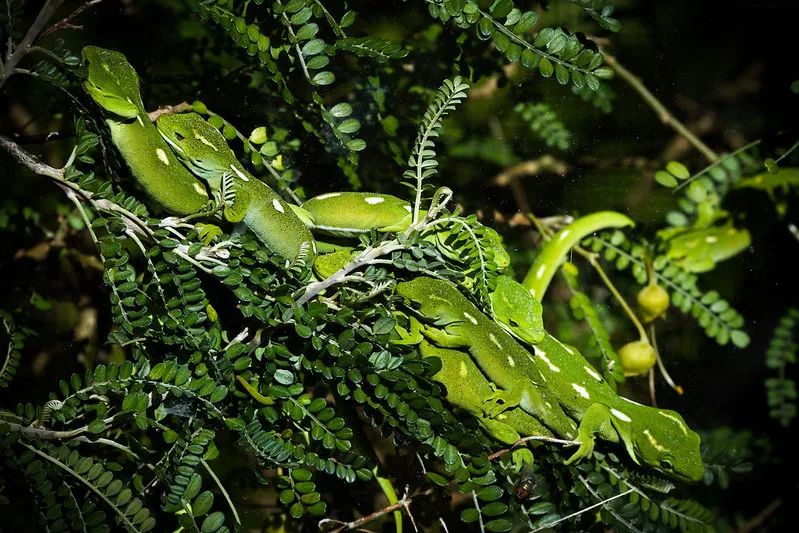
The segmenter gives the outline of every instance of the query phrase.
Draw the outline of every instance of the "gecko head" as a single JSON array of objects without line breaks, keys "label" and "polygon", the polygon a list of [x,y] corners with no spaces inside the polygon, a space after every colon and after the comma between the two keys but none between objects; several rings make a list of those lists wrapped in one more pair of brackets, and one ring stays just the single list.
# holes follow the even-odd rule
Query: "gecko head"
[{"label": "gecko head", "polygon": [[229,155],[236,160],[219,131],[203,119],[199,114],[191,112],[178,114],[170,113],[159,116],[156,125],[160,134],[182,161],[201,177],[209,179],[228,171],[225,157]]},{"label": "gecko head", "polygon": [[122,53],[94,46],[85,46],[82,51],[83,60],[87,67],[87,78],[83,84],[86,91],[97,104],[111,114],[128,119],[135,119],[144,110],[140,95],[140,88],[138,75]]},{"label": "gecko head", "polygon": [[[696,482],[703,478],[704,470],[700,450],[700,436],[690,429],[679,414],[675,411],[660,409],[651,409],[651,415],[632,418],[637,422],[633,432],[634,446],[637,458],[642,462],[668,476],[681,481]],[[639,422],[646,421],[645,425]]]}]

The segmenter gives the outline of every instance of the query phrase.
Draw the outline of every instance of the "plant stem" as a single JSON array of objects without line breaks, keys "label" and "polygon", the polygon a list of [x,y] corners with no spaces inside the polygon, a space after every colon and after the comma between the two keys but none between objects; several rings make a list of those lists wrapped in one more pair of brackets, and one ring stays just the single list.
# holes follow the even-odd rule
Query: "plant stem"
[{"label": "plant stem", "polygon": [[716,162],[719,158],[718,154],[710,148],[673,115],[668,110],[661,101],[657,99],[638,77],[621,65],[615,57],[607,52],[603,51],[605,62],[609,66],[640,95],[656,114],[661,122],[673,128],[677,133],[681,135],[699,151],[707,159],[711,162]]},{"label": "plant stem", "polygon": [[14,74],[20,71],[15,67],[29,51],[34,42],[42,32],[45,26],[65,0],[46,0],[39,13],[29,28],[26,34],[12,52],[10,48],[11,43],[9,40],[9,48],[7,51],[7,58],[0,73],[0,88]]}]

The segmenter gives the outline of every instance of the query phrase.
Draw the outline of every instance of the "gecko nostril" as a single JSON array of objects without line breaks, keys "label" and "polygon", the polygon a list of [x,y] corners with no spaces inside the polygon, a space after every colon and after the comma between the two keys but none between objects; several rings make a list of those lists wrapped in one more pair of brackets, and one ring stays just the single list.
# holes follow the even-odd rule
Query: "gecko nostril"
[{"label": "gecko nostril", "polygon": [[177,140],[182,141],[186,138],[180,133],[179,132],[175,132],[175,137],[176,135]]}]

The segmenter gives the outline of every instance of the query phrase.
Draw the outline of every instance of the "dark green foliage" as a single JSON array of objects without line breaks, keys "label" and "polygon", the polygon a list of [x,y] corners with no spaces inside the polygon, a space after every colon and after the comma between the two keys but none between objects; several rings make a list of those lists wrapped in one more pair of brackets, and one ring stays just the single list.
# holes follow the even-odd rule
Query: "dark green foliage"
[{"label": "dark green foliage", "polygon": [[[60,202],[13,211],[0,202],[0,229],[36,227],[58,254],[30,270],[56,263],[68,301],[88,300],[97,315],[96,339],[80,340],[70,324],[68,348],[32,337],[1,312],[0,390],[25,394],[24,402],[4,398],[0,411],[0,512],[10,516],[22,499],[32,528],[56,531],[226,531],[244,529],[319,529],[321,519],[344,520],[379,509],[374,471],[387,475],[396,492],[413,494],[412,512],[422,531],[445,521],[449,530],[509,531],[519,529],[650,531],[711,531],[719,520],[702,502],[706,496],[634,465],[617,445],[599,441],[593,458],[565,467],[570,448],[553,442],[527,442],[536,462],[521,470],[473,417],[447,403],[444,387],[430,378],[436,369],[411,347],[393,343],[404,306],[392,293],[395,282],[424,274],[454,281],[488,315],[496,275],[514,275],[500,251],[503,240],[518,270],[530,263],[528,232],[502,227],[502,237],[485,224],[484,213],[525,210],[522,179],[514,178],[512,195],[490,180],[491,172],[542,159],[541,144],[525,142],[531,132],[564,154],[574,180],[607,155],[588,118],[631,104],[599,80],[612,76],[597,46],[578,31],[619,30],[612,5],[606,0],[572,1],[565,18],[532,2],[455,0],[369,5],[315,0],[189,0],[132,6],[119,17],[144,16],[154,31],[164,19],[171,37],[160,58],[136,61],[148,99],[155,105],[186,101],[222,133],[245,164],[291,203],[340,188],[343,181],[396,193],[401,180],[410,186],[416,226],[400,234],[369,233],[347,242],[357,253],[397,245],[299,305],[316,281],[305,254],[289,264],[221,218],[176,220],[142,202],[99,114],[84,104],[77,49],[90,40],[91,17],[69,46],[42,40],[44,61],[30,68],[32,85],[56,89],[35,108],[35,127],[62,130],[64,175],[42,178]],[[743,318],[717,291],[698,288],[698,277],[669,262],[656,232],[642,224],[636,229],[594,237],[587,243],[596,254],[643,285],[651,261],[656,281],[670,292],[673,305],[689,315],[719,344],[748,345]],[[568,287],[547,310],[547,322],[577,339],[589,359],[613,386],[625,382],[611,339],[622,320],[603,286],[565,272]],[[728,198],[745,177],[762,168],[760,160],[743,148],[694,176],[673,162],[654,178],[670,189],[687,188],[667,218],[670,232],[702,222],[703,212],[727,218]],[[703,433],[706,487],[719,490],[768,455],[748,433],[722,430]],[[775,332],[766,361],[780,376],[766,382],[773,415],[786,425],[795,413],[793,381],[783,375],[795,356],[793,309]],[[27,312],[50,304],[38,279],[7,308],[27,326]],[[96,278],[79,279],[69,254],[95,259]],[[537,183],[531,199],[560,216],[565,209]],[[37,356],[45,358],[54,387],[29,369]],[[120,31],[120,41],[94,39],[134,57],[137,53]],[[612,148],[624,159],[652,148],[643,144]],[[696,416],[697,407],[682,402],[676,408]],[[633,398],[635,381],[618,388]],[[599,145],[589,155],[581,136]],[[452,166],[446,157],[475,159]],[[14,244],[23,256],[33,243]],[[12,20],[24,16],[12,1]],[[266,512],[274,523],[255,523]],[[478,88],[497,85],[480,98]],[[29,174],[21,165],[14,178]]]},{"label": "dark green foliage", "polygon": [[395,59],[400,59],[408,55],[408,51],[403,49],[400,45],[387,40],[376,37],[370,36],[359,38],[346,38],[336,41],[334,48],[352,53],[359,57],[366,57],[371,58],[380,63]]},{"label": "dark green foliage", "polygon": [[601,27],[610,31],[618,32],[620,28],[619,21],[611,16],[614,11],[614,6],[607,0],[569,0],[573,3],[579,6],[589,15],[596,20]]},{"label": "dark green foliage", "polygon": [[[591,346],[595,350],[595,354],[599,356],[594,364],[610,385],[615,388],[617,384],[624,382],[624,374],[620,357],[611,343],[609,334],[600,317],[598,312],[590,298],[580,290],[579,283],[577,276],[570,273],[563,269],[561,271],[571,291],[572,296],[569,302],[574,317],[578,320],[584,320],[590,331]],[[590,359],[593,354],[584,352]]]},{"label": "dark green foliage", "polygon": [[0,332],[0,346],[5,346],[2,362],[0,365],[0,389],[7,387],[13,379],[20,365],[21,351],[23,347],[26,335],[26,332],[17,328],[12,317],[4,311],[0,310],[0,322],[2,322]]},{"label": "dark green foliage", "polygon": [[528,104],[518,103],[514,109],[528,125],[530,129],[544,141],[549,147],[561,150],[567,150],[569,146],[570,133],[560,120],[557,115],[548,105],[543,103]]},{"label": "dark green foliage", "polygon": [[443,22],[451,21],[461,28],[474,28],[478,37],[483,40],[491,40],[496,48],[511,62],[519,62],[528,69],[536,69],[545,79],[553,75],[562,86],[569,83],[578,88],[586,86],[595,91],[600,85],[599,78],[612,76],[612,72],[602,65],[602,55],[584,44],[577,36],[565,32],[560,28],[541,28],[531,41],[525,37],[536,25],[538,18],[535,11],[522,11],[515,7],[513,0],[495,0],[487,10],[483,9],[474,0],[429,0],[429,14]]},{"label": "dark green foliage", "polygon": [[702,455],[705,466],[704,484],[709,486],[716,482],[723,490],[729,487],[731,475],[742,475],[752,470],[755,457],[760,453],[763,446],[761,439],[754,439],[748,431],[734,431],[730,428],[722,427],[702,435]]},{"label": "dark green foliage", "polygon": [[[671,264],[665,256],[657,256],[652,262],[654,273],[657,283],[669,292],[674,306],[694,318],[707,335],[723,346],[730,342],[737,347],[742,348],[750,343],[749,337],[743,329],[744,321],[742,316],[715,290],[704,292],[697,287],[697,276]],[[630,270],[633,276],[640,285],[646,284],[648,280],[645,258],[650,257],[651,252],[645,245],[636,243],[626,238],[622,232],[615,231],[609,234],[592,237],[587,240],[588,245],[594,252],[600,252],[605,260],[612,263],[618,270]]]},{"label": "dark green foliage", "polygon": [[770,408],[769,416],[777,421],[784,427],[788,427],[797,414],[796,400],[797,396],[795,381],[786,375],[789,367],[796,363],[799,347],[796,340],[797,324],[799,320],[799,309],[790,308],[783,315],[771,338],[766,353],[766,366],[777,373],[776,377],[769,377],[765,382],[767,397],[767,402]]}]

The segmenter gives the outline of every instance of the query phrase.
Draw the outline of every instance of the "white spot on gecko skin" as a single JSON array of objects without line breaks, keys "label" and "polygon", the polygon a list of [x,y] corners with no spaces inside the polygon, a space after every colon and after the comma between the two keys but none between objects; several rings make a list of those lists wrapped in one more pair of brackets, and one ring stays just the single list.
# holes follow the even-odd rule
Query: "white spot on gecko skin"
[{"label": "white spot on gecko skin", "polygon": [[489,338],[499,349],[503,349],[502,344],[501,344],[493,333],[489,333]]},{"label": "white spot on gecko skin", "polygon": [[572,388],[581,396],[586,399],[590,399],[590,396],[587,390],[582,386],[575,383],[572,383]]},{"label": "white spot on gecko skin", "polygon": [[374,205],[382,203],[385,201],[385,198],[379,197],[367,197],[364,199],[369,205]]},{"label": "white spot on gecko skin", "polygon": [[625,422],[632,422],[631,418],[624,413],[613,408],[610,409],[611,414],[620,420],[624,421]]},{"label": "white spot on gecko skin", "polygon": [[109,65],[106,63],[102,63],[102,66],[105,71],[110,73],[111,70]]},{"label": "white spot on gecko skin", "polygon": [[507,356],[508,363],[511,368],[515,367],[515,361],[511,356]]},{"label": "white spot on gecko skin", "polygon": [[272,200],[272,204],[275,209],[276,210],[281,213],[285,213],[285,209],[284,208],[278,199],[276,199],[276,198]]},{"label": "white spot on gecko skin", "polygon": [[316,254],[317,252],[317,246],[315,241],[311,241],[311,245],[313,253]]},{"label": "white spot on gecko skin", "polygon": [[585,371],[595,379],[598,381],[602,382],[602,377],[591,367],[587,365],[584,365],[583,367]]},{"label": "white spot on gecko skin", "polygon": [[687,429],[684,423],[680,419],[675,416],[668,413],[662,411],[658,411],[658,414],[674,421],[686,435],[688,434]]},{"label": "white spot on gecko skin", "polygon": [[412,212],[412,207],[409,205],[405,205],[404,207],[407,212],[410,213]]},{"label": "white spot on gecko skin", "polygon": [[622,396],[621,395],[621,399],[629,403],[639,406],[643,405],[639,403]]},{"label": "white spot on gecko skin", "polygon": [[193,185],[194,189],[199,193],[202,194],[206,192],[204,188],[198,183],[194,182]]},{"label": "white spot on gecko skin", "polygon": [[203,144],[211,148],[215,151],[218,151],[218,149],[214,144],[209,141],[203,136],[200,134],[195,132],[194,137],[198,140]]},{"label": "white spot on gecko skin", "polygon": [[336,197],[341,195],[341,193],[337,192],[333,192],[335,193],[328,193],[317,196],[315,199],[320,200],[328,199],[331,198]]},{"label": "white spot on gecko skin", "polygon": [[465,363],[461,361],[459,369],[459,373],[460,377],[464,378],[467,377],[468,373],[467,367]]},{"label": "white spot on gecko skin", "polygon": [[570,234],[570,230],[567,229],[562,232],[559,238],[559,240],[565,240]]},{"label": "white spot on gecko skin", "polygon": [[666,448],[659,444],[649,431],[650,430],[646,429],[642,432],[648,439],[654,448],[655,447],[658,451],[662,452],[666,451]]},{"label": "white spot on gecko skin", "polygon": [[536,356],[540,358],[549,368],[553,372],[560,372],[560,368],[553,364],[546,355],[543,351],[536,346],[533,346]]},{"label": "white spot on gecko skin", "polygon": [[239,170],[233,164],[228,165],[241,180],[246,182],[250,180]]},{"label": "white spot on gecko skin", "polygon": [[706,242],[711,244],[714,243],[718,241],[718,238],[714,236],[707,236],[705,239]]},{"label": "white spot on gecko skin", "polygon": [[464,317],[468,319],[472,324],[477,325],[478,323],[477,319],[468,313],[467,312],[463,312]]},{"label": "white spot on gecko skin", "polygon": [[160,148],[156,148],[156,154],[158,158],[163,164],[167,165],[171,164],[164,150]]},{"label": "white spot on gecko skin", "polygon": [[536,273],[536,277],[541,279],[546,270],[546,266],[545,264],[540,266]]}]

